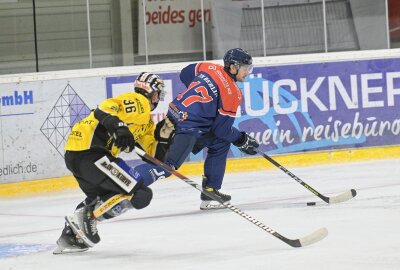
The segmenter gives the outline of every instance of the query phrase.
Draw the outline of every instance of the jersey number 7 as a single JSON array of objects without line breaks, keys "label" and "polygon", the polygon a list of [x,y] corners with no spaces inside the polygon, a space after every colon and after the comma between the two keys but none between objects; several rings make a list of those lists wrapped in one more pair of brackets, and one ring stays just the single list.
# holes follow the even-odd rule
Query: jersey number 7
[{"label": "jersey number 7", "polygon": [[182,105],[186,107],[188,107],[194,103],[196,102],[207,103],[212,101],[213,99],[208,93],[207,88],[203,86],[196,87],[200,82],[196,81],[198,82],[192,82],[189,86],[187,90],[178,95],[177,100],[181,100],[186,93],[190,90],[194,88],[195,92],[201,94],[199,95],[191,95],[186,98],[182,101]]}]

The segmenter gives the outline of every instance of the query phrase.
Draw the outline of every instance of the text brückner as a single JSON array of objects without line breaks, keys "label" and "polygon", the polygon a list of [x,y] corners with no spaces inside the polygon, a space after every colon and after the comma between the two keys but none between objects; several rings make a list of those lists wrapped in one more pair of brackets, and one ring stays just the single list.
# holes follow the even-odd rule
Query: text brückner
[{"label": "text br\u00fcckner", "polygon": [[[311,106],[315,107],[320,111],[333,111],[346,108],[349,109],[392,107],[400,104],[400,72],[388,72],[386,73],[376,73],[353,75],[345,78],[337,76],[322,76],[315,78],[301,78],[297,81],[290,79],[284,79],[278,80],[272,83],[266,80],[262,82],[263,108],[255,110],[251,107],[251,98],[245,98],[245,112],[250,116],[261,116],[265,115],[271,110],[270,97],[272,97],[272,104],[273,108],[277,114],[290,114],[296,112],[308,112]],[[293,92],[300,91],[300,96],[298,99],[288,100],[283,98],[281,93],[282,89]],[[244,93],[245,97],[250,97],[250,82],[244,82]],[[338,108],[338,101],[343,102],[343,106]],[[348,85],[347,89],[344,85]]]}]

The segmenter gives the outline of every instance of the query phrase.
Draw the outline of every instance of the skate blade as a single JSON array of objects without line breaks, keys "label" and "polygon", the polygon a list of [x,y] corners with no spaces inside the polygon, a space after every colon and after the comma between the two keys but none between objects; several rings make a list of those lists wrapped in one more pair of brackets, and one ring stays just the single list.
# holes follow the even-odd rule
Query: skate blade
[{"label": "skate blade", "polygon": [[76,235],[89,247],[94,247],[95,245],[96,244],[91,241],[90,241],[82,231],[75,223],[72,216],[65,216],[65,219],[68,224]]},{"label": "skate blade", "polygon": [[[202,202],[200,206],[200,210],[208,210],[225,209],[226,207],[226,206],[221,204],[216,201],[202,201]],[[228,201],[224,203],[229,205],[230,201]]]},{"label": "skate blade", "polygon": [[75,253],[87,251],[90,248],[85,248],[67,247],[62,247],[58,246],[53,252],[54,255],[64,254]]}]

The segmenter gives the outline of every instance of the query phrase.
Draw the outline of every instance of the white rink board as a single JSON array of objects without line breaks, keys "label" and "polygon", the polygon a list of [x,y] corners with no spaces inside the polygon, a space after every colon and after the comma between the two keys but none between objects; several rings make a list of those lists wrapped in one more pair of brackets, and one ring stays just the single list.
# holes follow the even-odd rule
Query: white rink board
[{"label": "white rink board", "polygon": [[[79,92],[80,97],[84,100],[89,102],[88,106],[93,107],[104,98],[103,79],[99,77],[93,77],[89,78],[78,78],[54,80],[23,82],[16,84],[1,84],[1,96],[14,96],[16,90],[19,95],[23,96],[24,91],[30,94],[32,98],[32,105],[28,99],[28,104],[3,106],[0,107],[2,117],[0,117],[1,126],[2,148],[2,154],[0,157],[0,165],[2,168],[2,173],[0,177],[0,182],[11,182],[19,180],[28,180],[63,176],[68,174],[62,157],[52,144],[59,144],[64,134],[49,134],[50,140],[42,133],[41,129],[45,128],[46,120],[49,119],[49,129],[51,133],[52,124],[57,124],[61,126],[67,126],[68,119],[62,119],[65,101],[59,100],[63,92],[69,88]],[[54,113],[51,113],[56,104],[57,108]],[[59,123],[67,120],[65,124]],[[57,131],[63,132],[61,128]],[[64,98],[69,98],[65,94]]]}]

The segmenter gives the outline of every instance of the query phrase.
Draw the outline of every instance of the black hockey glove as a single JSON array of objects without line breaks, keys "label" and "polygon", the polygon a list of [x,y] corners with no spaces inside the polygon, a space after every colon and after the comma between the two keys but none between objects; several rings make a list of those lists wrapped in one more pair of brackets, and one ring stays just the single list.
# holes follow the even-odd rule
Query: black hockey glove
[{"label": "black hockey glove", "polygon": [[257,149],[259,146],[258,142],[252,137],[250,136],[245,132],[241,132],[242,134],[242,138],[235,142],[233,144],[238,147],[240,151],[249,155],[253,155],[257,154]]},{"label": "black hockey glove", "polygon": [[118,127],[113,134],[114,140],[115,138],[114,145],[122,149],[120,151],[131,152],[134,150],[135,145],[135,141],[133,136],[126,124],[122,122],[120,122]]},{"label": "black hockey glove", "polygon": [[157,123],[156,128],[154,132],[154,136],[156,140],[160,143],[167,144],[169,144],[174,135],[175,131],[175,124],[167,117],[161,121]]},{"label": "black hockey glove", "polygon": [[129,152],[133,151],[135,145],[135,141],[133,136],[126,124],[123,122],[116,116],[111,115],[105,112],[98,108],[94,109],[94,117],[99,120],[100,124],[104,126],[109,134],[113,136],[115,146],[121,148],[121,151]]},{"label": "black hockey glove", "polygon": [[156,149],[155,158],[156,158],[161,161],[165,161],[166,157],[166,154],[172,141],[173,137],[175,133],[176,125],[167,117],[166,117],[156,125],[156,128],[154,132],[154,136],[155,138],[158,142]]}]

